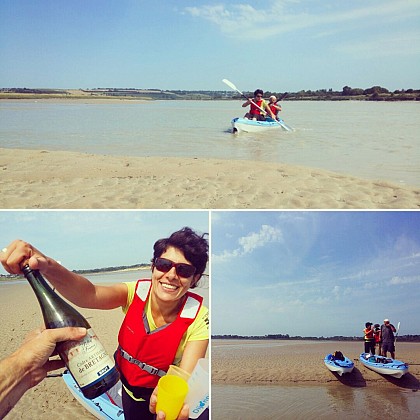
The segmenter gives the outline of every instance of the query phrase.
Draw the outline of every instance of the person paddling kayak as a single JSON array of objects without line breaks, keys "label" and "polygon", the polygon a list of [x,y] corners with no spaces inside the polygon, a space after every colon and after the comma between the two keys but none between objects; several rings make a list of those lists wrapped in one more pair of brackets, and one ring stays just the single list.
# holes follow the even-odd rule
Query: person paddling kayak
[{"label": "person paddling kayak", "polygon": [[268,114],[273,119],[275,119],[275,116],[265,100],[263,98],[263,92],[260,88],[254,91],[254,98],[249,98],[246,102],[242,104],[242,107],[250,106],[250,110],[245,114],[244,118],[246,118],[261,121],[265,121],[265,115]]},{"label": "person paddling kayak", "polygon": [[278,114],[282,109],[280,105],[277,104],[277,100],[276,96],[273,95],[269,97],[269,101],[268,105],[270,109],[274,115],[275,119],[279,120]]}]

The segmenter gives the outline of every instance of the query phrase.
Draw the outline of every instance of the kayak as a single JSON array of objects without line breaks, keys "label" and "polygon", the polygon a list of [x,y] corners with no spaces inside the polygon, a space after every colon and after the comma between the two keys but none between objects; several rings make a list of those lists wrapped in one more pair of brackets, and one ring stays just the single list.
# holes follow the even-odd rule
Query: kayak
[{"label": "kayak", "polygon": [[409,368],[407,364],[402,361],[368,353],[361,353],[359,357],[360,362],[365,366],[370,369],[374,371],[383,375],[387,375],[392,376],[396,378],[400,378],[407,373]]},{"label": "kayak", "polygon": [[66,370],[63,374],[63,378],[67,386],[75,398],[83,407],[97,418],[99,419],[116,420],[124,420],[124,415],[122,407],[121,394],[121,382],[119,382],[107,392],[93,399],[89,399],[85,398],[79,387],[74,380],[71,374]]},{"label": "kayak", "polygon": [[292,131],[292,129],[285,124],[283,120],[276,121],[271,118],[267,118],[263,121],[252,120],[243,118],[236,117],[231,122],[233,130],[233,133],[242,132],[248,132],[252,133],[269,130],[277,130],[279,129],[287,131]]},{"label": "kayak", "polygon": [[324,363],[330,371],[335,372],[341,376],[346,373],[351,373],[354,367],[354,362],[345,356],[340,352],[337,351],[332,354],[326,355],[324,359]]}]

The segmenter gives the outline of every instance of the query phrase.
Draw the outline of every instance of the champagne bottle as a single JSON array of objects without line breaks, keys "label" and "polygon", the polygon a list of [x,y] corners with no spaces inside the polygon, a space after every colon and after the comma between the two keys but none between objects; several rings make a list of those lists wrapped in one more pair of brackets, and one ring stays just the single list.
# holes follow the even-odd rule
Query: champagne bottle
[{"label": "champagne bottle", "polygon": [[52,289],[42,276],[38,270],[33,270],[26,264],[22,271],[34,291],[40,305],[46,328],[48,329],[68,326],[83,327],[87,328],[87,334],[81,341],[68,341],[57,343],[57,352],[64,362],[86,398],[93,399],[110,389],[119,379],[119,374],[112,359],[105,350],[86,319],[74,308],[56,293]]}]

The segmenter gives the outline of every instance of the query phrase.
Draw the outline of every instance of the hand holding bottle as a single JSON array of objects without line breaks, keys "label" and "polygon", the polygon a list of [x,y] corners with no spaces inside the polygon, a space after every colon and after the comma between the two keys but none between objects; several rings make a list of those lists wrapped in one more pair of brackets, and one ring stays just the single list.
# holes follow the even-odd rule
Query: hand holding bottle
[{"label": "hand holding bottle", "polygon": [[61,359],[57,358],[50,360],[49,357],[57,353],[55,352],[57,343],[69,341],[79,340],[86,336],[87,330],[83,327],[66,327],[54,329],[46,329],[43,327],[31,332],[21,346],[15,353],[21,365],[27,367],[26,371],[29,382],[29,387],[35,386],[45,378],[48,372],[65,367],[64,363]]},{"label": "hand holding bottle", "polygon": [[85,328],[71,327],[60,328],[47,330],[45,329],[38,329],[32,332],[18,349],[12,354],[0,362],[0,418],[4,417],[23,395],[27,390],[41,382],[47,375],[49,371],[55,370],[64,367],[64,362],[60,359],[49,360],[49,357],[55,353],[56,343],[71,340],[79,340],[83,338],[87,332]]},{"label": "hand holding bottle", "polygon": [[[16,240],[0,252],[0,260],[6,270],[12,273],[23,273],[31,286],[39,302],[44,320],[47,329],[54,329],[67,326],[78,327],[83,327],[87,329],[87,334],[80,340],[75,340],[68,342],[57,343],[57,351],[77,383],[86,398],[94,398],[101,394],[111,387],[118,381],[119,377],[114,361],[108,354],[91,327],[88,321],[72,306],[54,291],[42,276],[40,270],[47,274],[52,272],[55,282],[55,286],[59,283],[66,286],[68,290],[73,290],[74,296],[85,295],[74,282],[79,280],[78,284],[82,283],[93,289],[93,285],[87,280],[79,276],[74,275],[51,258],[48,258],[27,242]],[[72,300],[70,295],[66,297]]]},{"label": "hand holding bottle", "polygon": [[6,271],[12,274],[22,274],[22,268],[25,264],[29,265],[31,269],[38,270],[44,273],[46,272],[49,264],[48,258],[33,246],[25,241],[19,240],[15,240],[11,243],[0,252],[0,261]]}]

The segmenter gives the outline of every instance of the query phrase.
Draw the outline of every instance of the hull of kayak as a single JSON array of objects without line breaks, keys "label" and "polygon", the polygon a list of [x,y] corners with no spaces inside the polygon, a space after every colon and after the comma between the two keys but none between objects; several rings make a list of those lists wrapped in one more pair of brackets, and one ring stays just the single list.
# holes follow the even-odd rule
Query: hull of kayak
[{"label": "hull of kayak", "polygon": [[80,389],[69,372],[67,371],[63,374],[63,378],[67,386],[77,401],[88,411],[98,419],[111,420],[124,420],[124,415],[122,407],[122,401],[120,393],[121,382],[119,382],[109,391],[91,400],[84,397]]},{"label": "hull of kayak", "polygon": [[252,133],[265,131],[270,130],[286,130],[282,125],[286,126],[282,120],[278,122],[271,119],[271,118],[265,121],[250,120],[245,118],[235,118],[231,121],[233,133],[242,132],[247,132]]},{"label": "hull of kayak", "polygon": [[344,360],[340,360],[336,358],[331,354],[328,354],[324,359],[324,363],[329,370],[336,373],[341,376],[346,373],[351,373],[353,370],[354,366],[354,362],[352,361],[348,358],[344,356]]},{"label": "hull of kayak", "polygon": [[396,378],[400,378],[409,371],[408,365],[402,361],[394,359],[388,358],[382,356],[372,355],[368,353],[362,353],[359,357],[360,362],[366,367],[374,371],[383,375],[388,375]]}]

